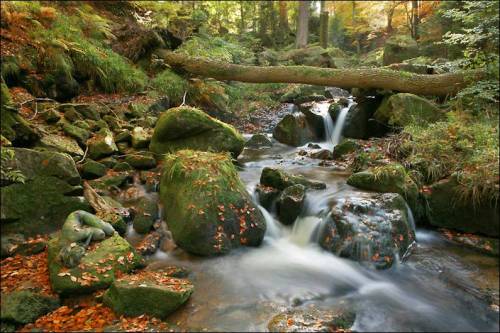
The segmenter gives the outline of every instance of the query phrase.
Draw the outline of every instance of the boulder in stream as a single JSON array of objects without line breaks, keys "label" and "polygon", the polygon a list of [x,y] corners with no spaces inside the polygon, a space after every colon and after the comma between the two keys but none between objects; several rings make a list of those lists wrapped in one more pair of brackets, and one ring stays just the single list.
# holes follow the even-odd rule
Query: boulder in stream
[{"label": "boulder in stream", "polygon": [[232,153],[234,157],[238,156],[243,149],[245,141],[241,135],[235,128],[212,117],[200,110],[192,107],[183,106],[170,109],[162,113],[155,127],[149,148],[153,152],[157,154],[171,153],[179,150],[186,149],[221,152],[227,151]]},{"label": "boulder in stream", "polygon": [[403,259],[415,239],[414,227],[408,214],[405,201],[401,195],[394,193],[387,193],[383,194],[370,194],[341,198],[334,204],[329,215],[319,231],[319,241],[321,246],[334,254],[360,262],[379,269],[389,268],[399,258]]},{"label": "boulder in stream", "polygon": [[317,140],[318,138],[313,129],[308,123],[306,116],[302,113],[295,113],[291,114],[288,114],[278,123],[273,132],[273,137],[280,142],[289,145],[297,147],[303,145],[308,142]]},{"label": "boulder in stream", "polygon": [[189,150],[182,150],[174,154],[166,155],[160,186],[160,198],[165,210],[164,217],[177,245],[189,252],[200,255],[213,255],[224,254],[239,246],[258,246],[262,241],[266,228],[265,220],[260,211],[253,202],[244,185],[239,178],[237,171],[228,154],[195,151]]},{"label": "boulder in stream", "polygon": [[304,177],[300,175],[291,175],[280,169],[271,167],[265,167],[262,172],[260,180],[260,184],[265,186],[269,186],[277,189],[281,191],[288,187],[293,185],[300,184],[307,188],[314,189],[326,189],[326,184],[321,182],[313,181],[309,180]]},{"label": "boulder in stream", "polygon": [[283,224],[288,225],[293,224],[296,219],[300,214],[302,210],[304,204],[306,192],[306,186],[299,184],[287,187],[281,194],[278,203],[277,207],[279,219]]},{"label": "boulder in stream", "polygon": [[260,133],[256,134],[255,134],[245,143],[245,147],[253,149],[268,148],[272,146],[272,142],[267,136],[267,135]]},{"label": "boulder in stream", "polygon": [[119,279],[115,280],[103,297],[104,303],[112,308],[116,313],[128,316],[139,316],[145,314],[159,318],[164,318],[174,311],[187,301],[195,288],[188,280],[171,277],[167,272],[160,272],[146,271],[135,275],[125,276]]}]

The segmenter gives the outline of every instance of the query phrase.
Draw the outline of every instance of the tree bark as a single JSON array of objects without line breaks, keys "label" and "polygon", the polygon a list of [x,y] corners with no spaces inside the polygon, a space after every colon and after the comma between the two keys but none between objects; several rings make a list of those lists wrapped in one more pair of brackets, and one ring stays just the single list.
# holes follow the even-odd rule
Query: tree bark
[{"label": "tree bark", "polygon": [[239,2],[240,8],[240,34],[242,34],[245,32],[246,28],[245,18],[244,3],[245,2],[241,1]]},{"label": "tree bark", "polygon": [[366,69],[335,69],[306,66],[270,66],[266,67],[238,65],[215,61],[198,57],[194,58],[164,50],[161,55],[170,66],[198,75],[219,80],[230,80],[255,83],[297,83],[345,88],[367,88],[384,89],[423,95],[433,95],[437,96],[452,95],[472,81],[477,80],[485,76],[483,71],[472,71],[430,75],[415,74],[391,70],[386,68]]},{"label": "tree bark", "polygon": [[412,0],[412,36],[416,41],[418,38],[418,27],[420,19],[419,17],[418,6],[418,0]]},{"label": "tree bark", "polygon": [[320,33],[320,45],[323,49],[328,47],[328,26],[329,14],[325,7],[325,0],[321,0],[320,19],[320,29],[319,27]]},{"label": "tree bark", "polygon": [[308,32],[309,18],[309,13],[310,1],[299,1],[299,12],[297,24],[296,45],[297,48],[303,48],[307,46],[308,41],[308,37],[309,31]]},{"label": "tree bark", "polygon": [[288,17],[288,10],[286,1],[282,0],[280,0],[279,3],[279,26],[281,30],[286,32],[287,34],[289,30]]}]

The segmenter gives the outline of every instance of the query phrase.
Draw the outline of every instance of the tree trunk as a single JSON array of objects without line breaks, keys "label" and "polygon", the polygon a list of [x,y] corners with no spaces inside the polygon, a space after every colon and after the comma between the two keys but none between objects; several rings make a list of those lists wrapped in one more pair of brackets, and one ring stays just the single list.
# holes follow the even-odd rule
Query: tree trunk
[{"label": "tree trunk", "polygon": [[245,20],[244,3],[245,2],[241,1],[239,2],[240,8],[240,34],[242,34],[245,32],[246,28]]},{"label": "tree trunk", "polygon": [[268,28],[268,21],[266,15],[266,2],[268,1],[260,1],[259,6],[259,30],[258,34],[261,38],[266,35]]},{"label": "tree trunk", "polygon": [[320,29],[319,27],[320,33],[320,45],[323,49],[328,47],[328,26],[329,14],[325,7],[325,0],[321,0],[320,21]]},{"label": "tree trunk", "polygon": [[297,24],[296,45],[297,48],[303,48],[307,46],[308,38],[309,13],[310,1],[299,1],[299,12]]},{"label": "tree trunk", "polygon": [[288,10],[286,1],[282,0],[280,0],[279,3],[279,26],[282,31],[287,33],[289,32],[288,15]]},{"label": "tree trunk", "polygon": [[418,27],[420,19],[419,17],[418,6],[418,0],[412,0],[412,26],[411,24],[412,32],[412,36],[416,41],[418,38]]},{"label": "tree trunk", "polygon": [[387,22],[386,31],[388,34],[392,33],[393,29],[392,25],[392,21],[395,9],[395,6],[391,6],[389,9],[389,11],[387,13]]},{"label": "tree trunk", "polygon": [[355,41],[356,49],[358,55],[360,55],[361,50],[360,49],[360,43],[358,34],[356,31],[356,13],[355,15],[356,8],[356,4],[354,0],[352,2],[352,19],[353,33]]},{"label": "tree trunk", "polygon": [[264,67],[239,65],[209,60],[205,58],[195,57],[189,57],[168,51],[162,51],[161,55],[168,64],[175,68],[181,69],[190,73],[219,80],[230,80],[257,83],[297,83],[345,88],[367,88],[384,89],[417,94],[441,96],[453,94],[473,81],[485,76],[483,71],[471,71],[432,75],[415,74],[391,70],[386,68],[367,69],[335,69],[306,66],[270,66]]}]

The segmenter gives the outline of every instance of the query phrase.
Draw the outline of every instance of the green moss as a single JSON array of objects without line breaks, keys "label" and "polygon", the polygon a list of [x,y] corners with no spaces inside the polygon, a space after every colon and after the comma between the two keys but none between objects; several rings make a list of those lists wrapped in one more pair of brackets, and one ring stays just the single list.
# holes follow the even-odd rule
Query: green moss
[{"label": "green moss", "polygon": [[235,157],[242,151],[244,144],[244,140],[240,133],[233,127],[207,115],[199,109],[188,107],[180,107],[170,109],[162,114],[156,125],[150,145],[150,150],[158,154],[162,154],[168,152],[174,152],[181,149],[191,149],[207,151],[231,151]]},{"label": "green moss", "polygon": [[262,171],[260,182],[261,185],[268,186],[275,188],[281,191],[290,186],[293,186],[299,184],[305,186],[306,188],[319,189],[324,189],[327,187],[324,183],[313,181],[308,180],[302,176],[298,175],[293,175],[289,174],[282,170],[277,168],[265,167]]},{"label": "green moss", "polygon": [[414,213],[421,211],[417,204],[419,192],[416,184],[403,166],[397,163],[392,163],[386,165],[372,168],[365,171],[354,173],[347,180],[347,184],[358,188],[380,192],[401,194],[406,200]]},{"label": "green moss", "polygon": [[184,249],[190,252],[201,255],[211,255],[228,253],[232,248],[242,245],[256,246],[261,242],[266,228],[264,219],[247,192],[228,154],[220,154],[187,150],[182,150],[174,154],[166,155],[160,188],[160,197],[165,209],[165,219],[169,221],[169,227],[177,244]]},{"label": "green moss", "polygon": [[56,309],[59,305],[59,298],[35,293],[25,290],[20,291],[16,291],[8,293],[2,293],[1,313],[0,317],[2,321],[12,321],[16,323],[23,324],[31,323],[40,317]]},{"label": "green moss", "polygon": [[180,105],[182,101],[184,95],[187,91],[189,87],[187,80],[186,80],[169,69],[166,69],[156,76],[151,82],[152,87],[160,93],[168,96],[172,105]]},{"label": "green moss", "polygon": [[[73,294],[90,293],[99,289],[104,289],[110,286],[118,272],[128,273],[132,270],[143,266],[143,259],[126,240],[116,234],[99,243],[95,249],[88,251],[81,261],[79,266],[68,270],[69,275],[60,275],[61,272],[65,270],[61,262],[58,257],[61,246],[59,243],[59,238],[55,238],[48,242],[48,249],[49,272],[52,289],[56,292],[64,295]],[[82,279],[83,274],[94,277],[94,280]],[[82,285],[82,280],[87,282]]]}]

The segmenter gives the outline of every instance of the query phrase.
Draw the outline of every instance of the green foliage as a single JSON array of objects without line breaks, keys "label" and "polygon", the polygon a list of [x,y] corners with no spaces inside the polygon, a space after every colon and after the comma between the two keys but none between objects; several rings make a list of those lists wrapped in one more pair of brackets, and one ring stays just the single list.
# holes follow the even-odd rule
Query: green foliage
[{"label": "green foliage", "polygon": [[407,126],[403,132],[409,134],[408,138],[401,148],[408,152],[407,156],[403,158],[403,163],[416,172],[422,182],[431,183],[456,173],[459,178],[461,186],[461,199],[470,200],[477,204],[481,202],[498,199],[499,174],[498,165],[499,161],[498,122],[493,123],[487,119],[472,118],[463,113],[457,112],[451,112],[448,121],[437,122],[426,127]]},{"label": "green foliage", "polygon": [[25,183],[26,178],[20,170],[16,170],[15,168],[7,166],[15,157],[15,153],[13,149],[6,148],[1,146],[0,151],[1,162],[0,173],[0,181],[3,183]]},{"label": "green foliage", "polygon": [[188,89],[189,85],[186,80],[169,69],[166,69],[159,74],[153,79],[151,83],[153,88],[159,92],[166,95],[170,98],[171,104],[176,105],[181,104],[184,95]]},{"label": "green foliage", "polygon": [[198,35],[190,39],[181,45],[176,51],[176,52],[187,55],[197,57],[205,57],[214,60],[235,63],[241,63],[246,58],[251,56],[250,52],[246,50],[240,45],[229,42],[219,37],[212,37],[204,35]]},{"label": "green foliage", "polygon": [[459,27],[451,31],[447,31],[443,36],[443,44],[457,46],[463,50],[463,58],[459,62],[460,67],[468,69],[480,68],[486,70],[489,77],[485,80],[474,82],[467,88],[460,92],[456,97],[459,106],[477,113],[485,110],[490,111],[498,109],[499,91],[499,58],[498,54],[499,40],[499,3],[495,1],[466,1],[443,11],[442,15],[455,23]]}]

